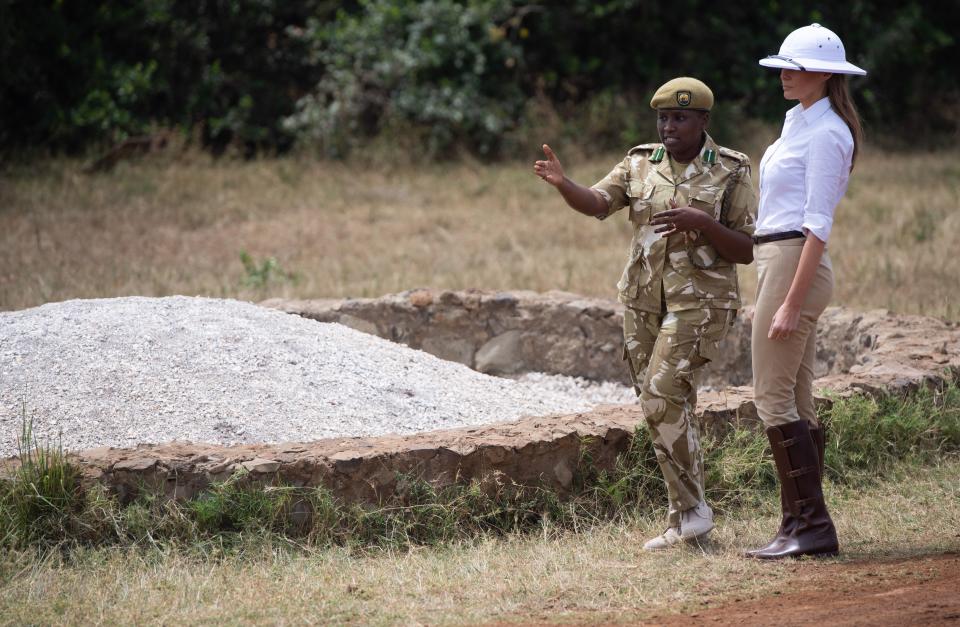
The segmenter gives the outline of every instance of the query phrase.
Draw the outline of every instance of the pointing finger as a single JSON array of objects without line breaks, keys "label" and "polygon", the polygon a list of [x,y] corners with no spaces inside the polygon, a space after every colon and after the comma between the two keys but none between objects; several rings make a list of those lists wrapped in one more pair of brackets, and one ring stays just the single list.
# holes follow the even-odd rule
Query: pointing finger
[{"label": "pointing finger", "polygon": [[543,144],[542,148],[545,155],[551,160],[558,160],[555,154],[552,150],[547,144]]}]

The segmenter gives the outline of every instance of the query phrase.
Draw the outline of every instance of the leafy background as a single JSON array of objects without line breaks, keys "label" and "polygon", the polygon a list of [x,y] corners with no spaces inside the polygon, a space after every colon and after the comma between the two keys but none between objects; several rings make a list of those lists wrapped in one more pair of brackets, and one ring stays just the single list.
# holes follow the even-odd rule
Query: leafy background
[{"label": "leafy background", "polygon": [[464,150],[488,160],[506,156],[545,127],[600,150],[621,146],[636,135],[650,92],[666,79],[683,74],[695,75],[713,87],[719,103],[713,132],[723,141],[746,120],[777,122],[784,110],[776,73],[758,67],[756,59],[776,51],[786,33],[816,20],[843,37],[849,60],[871,70],[867,77],[853,79],[853,91],[872,139],[930,148],[955,142],[960,126],[960,77],[955,69],[960,7],[953,3],[852,0],[827,4],[770,0],[730,3],[678,0],[668,3],[621,0],[530,3],[519,0],[356,0],[202,0],[72,1],[0,0],[0,145],[4,153],[80,153],[109,146],[131,136],[172,129],[216,154],[231,148],[244,155],[281,154],[297,147],[340,158],[376,139],[398,142],[436,159]]}]

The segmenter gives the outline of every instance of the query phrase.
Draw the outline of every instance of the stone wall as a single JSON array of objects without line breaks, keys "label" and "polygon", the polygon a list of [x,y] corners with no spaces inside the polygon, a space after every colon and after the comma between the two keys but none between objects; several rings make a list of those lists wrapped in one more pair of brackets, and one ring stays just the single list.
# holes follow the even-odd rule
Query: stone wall
[{"label": "stone wall", "polygon": [[[622,305],[614,301],[561,293],[415,290],[376,299],[358,299],[298,301],[274,299],[261,304],[320,321],[338,323],[458,362],[485,373],[501,375],[540,372],[630,383],[622,355]],[[882,309],[863,313],[832,306],[821,316],[817,345],[816,377],[832,377],[821,385],[838,389],[892,385],[899,390],[898,373],[904,376],[903,382],[914,381],[918,372],[937,373],[957,364],[957,325],[919,316],[896,316]],[[705,368],[699,384],[719,389],[751,384],[750,340],[752,309],[741,312],[723,345],[720,358]]]},{"label": "stone wall", "polygon": [[[228,447],[179,442],[126,449],[93,449],[71,455],[87,481],[100,481],[125,500],[146,486],[174,498],[188,498],[243,469],[252,480],[304,486],[324,485],[345,501],[376,502],[395,490],[398,472],[420,476],[440,486],[471,479],[549,486],[562,493],[568,490],[585,446],[595,466],[608,469],[644,420],[638,405],[599,408],[587,413],[525,419],[478,428],[462,428],[400,437],[344,438],[312,442]],[[269,301],[263,304],[317,320],[342,323],[491,373],[506,374],[534,371],[626,382],[626,373],[620,359],[622,308],[617,303],[562,293],[443,291],[418,290],[376,299],[305,301]],[[918,316],[896,316],[886,311],[858,312],[832,307],[822,316],[817,351],[818,403],[853,394],[903,394],[924,385],[960,379],[960,328],[955,324]],[[719,434],[737,424],[758,423],[750,386],[750,310],[739,316],[720,358],[704,379],[714,388],[699,395],[697,411],[705,430]],[[0,472],[14,468],[18,461],[0,461]]]},{"label": "stone wall", "polygon": [[584,414],[525,419],[486,426],[444,430],[408,436],[385,436],[373,438],[339,438],[313,442],[266,445],[219,446],[180,442],[158,445],[142,445],[134,449],[95,448],[70,457],[82,470],[86,481],[100,481],[123,501],[128,501],[144,488],[179,500],[200,494],[213,481],[223,481],[242,470],[250,481],[299,486],[325,486],[344,502],[377,503],[393,494],[400,475],[421,477],[439,487],[474,479],[489,485],[491,481],[511,482],[522,485],[549,487],[562,495],[570,489],[581,458],[586,452],[596,467],[611,468],[618,454],[626,449],[642,416],[638,406],[604,408]]}]

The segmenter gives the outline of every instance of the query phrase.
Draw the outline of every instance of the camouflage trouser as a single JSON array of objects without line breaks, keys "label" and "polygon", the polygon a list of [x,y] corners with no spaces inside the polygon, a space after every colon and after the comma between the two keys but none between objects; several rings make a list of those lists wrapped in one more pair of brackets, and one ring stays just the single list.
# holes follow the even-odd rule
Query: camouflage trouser
[{"label": "camouflage trouser", "polygon": [[625,359],[629,361],[630,370],[650,431],[657,459],[667,487],[669,500],[668,524],[675,527],[679,524],[681,512],[697,505],[704,497],[703,459],[699,441],[699,427],[696,415],[696,371],[717,356],[719,344],[725,336],[732,323],[735,311],[718,309],[687,310],[673,313],[659,314],[641,311],[628,306],[624,314]]}]

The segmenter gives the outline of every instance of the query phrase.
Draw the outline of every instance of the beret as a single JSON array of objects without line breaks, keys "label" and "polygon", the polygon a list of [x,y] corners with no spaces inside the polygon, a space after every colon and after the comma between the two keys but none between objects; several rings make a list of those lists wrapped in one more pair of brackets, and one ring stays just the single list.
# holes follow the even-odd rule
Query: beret
[{"label": "beret", "polygon": [[713,93],[707,85],[697,79],[689,77],[679,77],[671,80],[659,87],[651,99],[650,106],[654,109],[685,109],[710,111],[714,101]]}]

